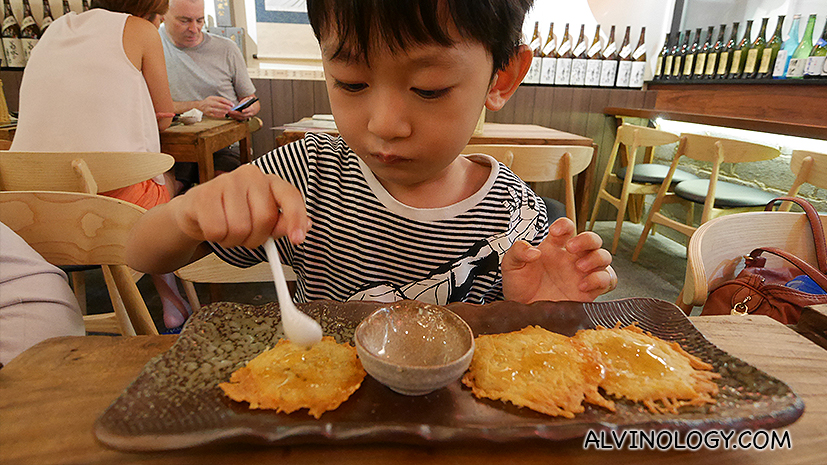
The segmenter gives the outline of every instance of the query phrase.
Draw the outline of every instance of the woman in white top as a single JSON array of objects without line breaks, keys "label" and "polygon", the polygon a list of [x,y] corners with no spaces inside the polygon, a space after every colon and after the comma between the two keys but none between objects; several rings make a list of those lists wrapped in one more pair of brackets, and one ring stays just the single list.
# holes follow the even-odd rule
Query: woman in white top
[{"label": "woman in white top", "polygon": [[[168,128],[174,115],[162,45],[157,31],[162,15],[168,10],[168,0],[93,0],[91,10],[79,14],[69,13],[55,20],[33,50],[25,70],[20,90],[19,122],[11,149],[15,151],[137,151],[160,152],[159,131]],[[172,195],[173,177],[168,175],[102,194],[128,201],[148,209],[169,201]],[[174,275],[153,277],[164,304],[164,322],[169,327],[179,326],[188,314],[188,310],[175,285]]]}]

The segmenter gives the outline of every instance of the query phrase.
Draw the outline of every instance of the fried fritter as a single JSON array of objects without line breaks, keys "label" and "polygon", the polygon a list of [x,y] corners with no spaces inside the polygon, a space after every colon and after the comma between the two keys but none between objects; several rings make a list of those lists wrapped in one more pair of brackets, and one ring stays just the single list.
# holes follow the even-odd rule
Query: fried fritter
[{"label": "fried fritter", "polygon": [[598,387],[603,371],[591,350],[581,346],[569,338],[536,326],[530,326],[518,331],[510,333],[478,336],[475,341],[476,349],[469,370],[462,379],[463,383],[471,388],[475,396],[505,401],[549,415],[573,418],[575,414],[584,411],[583,401],[602,406],[614,412],[614,403],[598,394]]},{"label": "fried fritter", "polygon": [[606,367],[605,377],[599,384],[608,395],[625,398],[637,402],[641,402],[653,413],[678,413],[678,409],[685,405],[698,405],[715,402],[718,387],[713,380],[721,376],[711,371],[713,367],[683,350],[677,342],[668,343],[645,332],[633,324],[622,329],[619,323],[612,329],[600,327],[594,330],[580,330],[573,339],[594,350],[598,355],[598,361]]},{"label": "fried fritter", "polygon": [[359,388],[366,374],[357,356],[355,348],[349,345],[336,343],[332,337],[327,336],[309,348],[298,346],[286,339],[279,340],[275,347],[262,353],[232,374],[229,382],[218,385],[232,400],[249,402],[251,409],[275,409],[279,412],[289,413],[304,408],[309,409],[308,414],[318,419],[325,411],[334,410]]}]

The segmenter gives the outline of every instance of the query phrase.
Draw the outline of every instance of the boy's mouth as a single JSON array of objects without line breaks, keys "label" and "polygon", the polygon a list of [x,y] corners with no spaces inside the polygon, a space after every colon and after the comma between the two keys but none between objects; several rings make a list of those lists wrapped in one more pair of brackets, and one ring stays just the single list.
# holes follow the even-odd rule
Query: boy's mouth
[{"label": "boy's mouth", "polygon": [[370,154],[380,162],[384,164],[393,164],[403,162],[405,159],[396,155],[377,153]]}]

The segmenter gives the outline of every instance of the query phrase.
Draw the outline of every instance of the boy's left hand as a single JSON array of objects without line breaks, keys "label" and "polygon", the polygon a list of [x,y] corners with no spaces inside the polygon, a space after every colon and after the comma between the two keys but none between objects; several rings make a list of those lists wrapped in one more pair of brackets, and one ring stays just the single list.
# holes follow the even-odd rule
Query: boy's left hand
[{"label": "boy's left hand", "polygon": [[617,284],[617,277],[610,265],[612,260],[611,254],[606,250],[601,248],[602,238],[593,232],[585,232],[577,235],[574,223],[567,218],[559,218],[549,228],[549,234],[539,247],[534,247],[524,241],[517,241],[504,255],[502,263],[503,289],[505,299],[526,303],[542,300],[557,301],[567,300],[572,301],[591,302],[598,296],[614,289]]}]

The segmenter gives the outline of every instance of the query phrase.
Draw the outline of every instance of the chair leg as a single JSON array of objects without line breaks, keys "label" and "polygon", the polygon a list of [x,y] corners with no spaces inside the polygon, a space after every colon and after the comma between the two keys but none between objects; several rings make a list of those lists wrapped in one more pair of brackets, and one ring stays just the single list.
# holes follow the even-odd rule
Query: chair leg
[{"label": "chair leg", "polygon": [[104,279],[113,307],[115,315],[117,319],[121,334],[125,336],[132,336],[136,335],[136,331],[129,318],[125,305],[119,292],[113,275],[111,269],[107,266],[103,266],[102,269]]},{"label": "chair leg", "polygon": [[72,273],[71,274],[72,288],[79,305],[82,315],[87,315],[86,287],[85,282],[85,275],[83,271],[77,271]]},{"label": "chair leg", "polygon": [[693,305],[685,304],[683,300],[683,293],[684,293],[683,289],[682,289],[676,301],[676,305],[688,316],[691,312],[694,307]]},{"label": "chair leg", "polygon": [[598,192],[597,199],[596,197],[594,206],[592,210],[591,216],[587,230],[591,231],[593,230],[600,204],[602,199],[601,192]]},{"label": "chair leg", "polygon": [[629,196],[622,193],[618,207],[618,211],[616,219],[616,225],[612,244],[611,249],[611,254],[614,255],[617,249],[622,229],[623,222],[625,219]]},{"label": "chair leg", "polygon": [[193,312],[197,311],[201,306],[196,290],[192,282],[181,279],[181,282],[190,305]]}]

